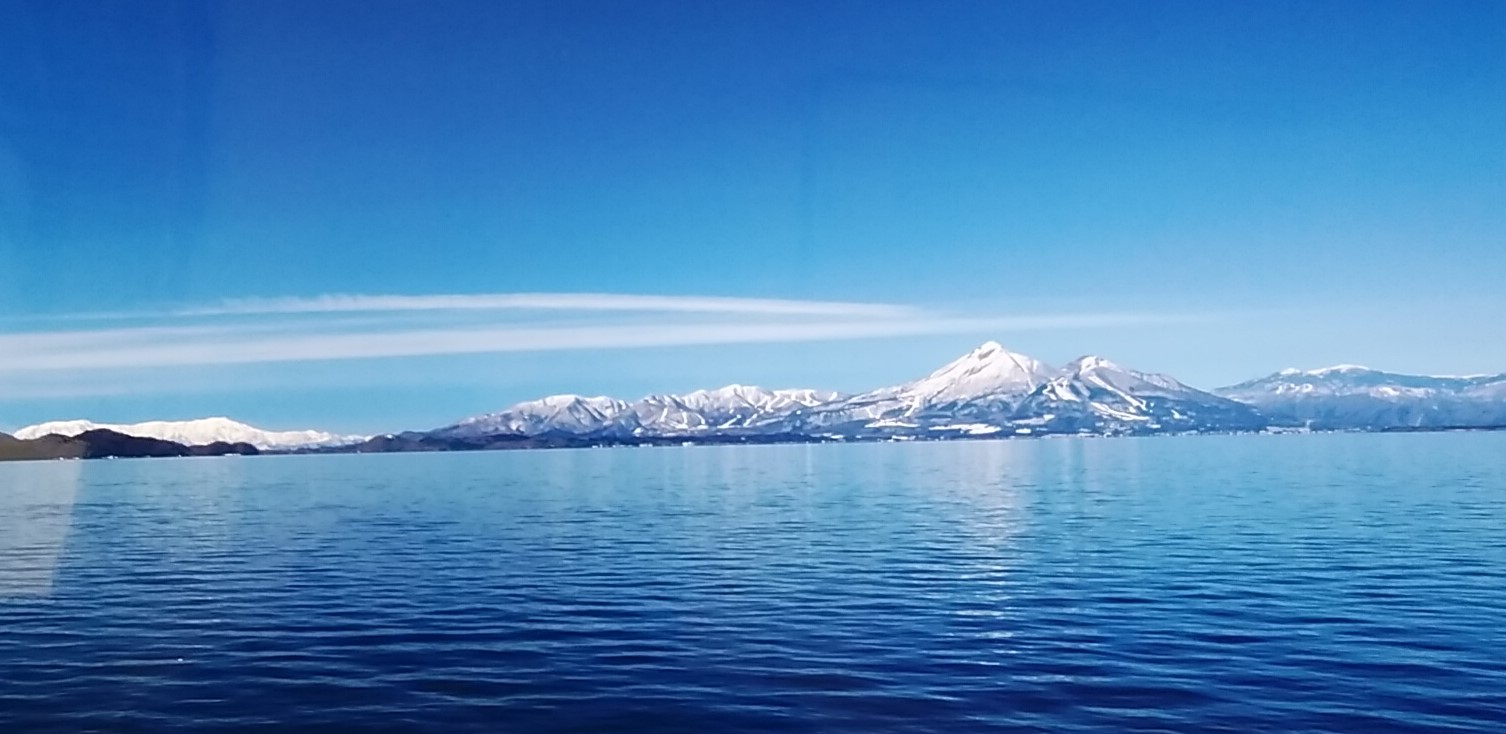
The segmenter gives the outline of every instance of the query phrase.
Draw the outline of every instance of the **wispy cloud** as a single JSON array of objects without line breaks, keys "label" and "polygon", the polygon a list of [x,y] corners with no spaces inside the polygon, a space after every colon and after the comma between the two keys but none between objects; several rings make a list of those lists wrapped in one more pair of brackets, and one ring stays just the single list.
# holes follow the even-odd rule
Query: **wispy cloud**
[{"label": "wispy cloud", "polygon": [[1166,321],[1166,317],[1128,314],[1088,314],[977,318],[932,317],[899,319],[768,321],[705,324],[639,323],[541,328],[520,326],[446,327],[384,331],[275,331],[229,326],[219,329],[140,329],[0,335],[0,373],[150,368],[519,352],[638,348],[701,345],[862,339],[948,333],[997,333],[1046,329],[1084,328]]},{"label": "wispy cloud", "polygon": [[331,294],[313,297],[229,299],[214,305],[184,309],[176,313],[186,316],[301,314],[376,312],[487,310],[564,310],[568,311],[784,315],[875,317],[912,316],[919,313],[918,309],[902,305],[833,301],[596,293],[498,293],[494,294],[402,295],[365,295]]},{"label": "wispy cloud", "polygon": [[[332,295],[309,298],[239,300],[159,315],[144,324],[127,327],[0,333],[0,375],[97,375],[104,371],[155,370],[196,367],[520,352],[623,349],[701,345],[870,339],[929,334],[968,333],[990,335],[1029,330],[1088,328],[1185,320],[1178,316],[1126,313],[1049,314],[987,316],[942,314],[904,305],[825,301],[566,293],[414,296]],[[588,315],[560,322],[531,312],[561,310]],[[419,323],[408,316],[412,311],[427,314]]]}]

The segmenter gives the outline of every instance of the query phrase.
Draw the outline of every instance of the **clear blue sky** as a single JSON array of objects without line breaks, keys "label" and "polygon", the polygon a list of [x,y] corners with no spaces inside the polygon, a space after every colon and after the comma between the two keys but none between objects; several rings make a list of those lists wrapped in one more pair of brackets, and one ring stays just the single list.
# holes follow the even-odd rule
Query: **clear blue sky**
[{"label": "clear blue sky", "polygon": [[[107,2],[11,0],[0,6],[0,430],[54,417],[132,420],[226,414],[263,425],[371,431],[429,426],[551,392],[637,395],[735,382],[858,390],[915,377],[988,338],[1055,363],[1090,352],[1210,388],[1285,367],[1351,362],[1408,372],[1506,372],[1506,2],[756,2]],[[574,294],[800,300],[877,306],[648,304],[570,301]],[[456,310],[422,296],[561,293],[566,305],[477,302]],[[419,297],[330,306],[327,295]]]}]

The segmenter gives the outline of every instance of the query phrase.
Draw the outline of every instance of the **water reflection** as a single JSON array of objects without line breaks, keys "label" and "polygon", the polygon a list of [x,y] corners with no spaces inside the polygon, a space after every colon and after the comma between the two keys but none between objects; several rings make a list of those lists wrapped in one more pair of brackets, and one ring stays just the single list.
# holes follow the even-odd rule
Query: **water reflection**
[{"label": "water reflection", "polygon": [[52,594],[57,568],[73,523],[73,511],[82,473],[82,462],[75,461],[8,463],[0,466],[0,602],[18,598],[45,598]]}]

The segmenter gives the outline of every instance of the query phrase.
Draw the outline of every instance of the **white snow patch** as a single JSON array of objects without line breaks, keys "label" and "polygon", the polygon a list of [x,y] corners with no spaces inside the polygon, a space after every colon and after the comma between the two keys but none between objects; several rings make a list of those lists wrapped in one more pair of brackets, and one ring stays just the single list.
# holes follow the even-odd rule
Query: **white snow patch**
[{"label": "white snow patch", "polygon": [[218,442],[250,444],[262,450],[282,450],[355,444],[367,440],[366,436],[339,435],[315,430],[287,431],[267,431],[223,417],[214,417],[187,421],[153,421],[130,424],[104,424],[86,420],[55,421],[25,427],[15,432],[16,438],[33,439],[48,435],[76,436],[91,430],[108,430],[135,437],[160,439],[192,446],[200,446]]},{"label": "white snow patch", "polygon": [[986,435],[1000,432],[1003,428],[989,424],[973,423],[971,424],[954,424],[930,427],[929,430],[934,431],[953,431],[965,433],[972,435]]}]

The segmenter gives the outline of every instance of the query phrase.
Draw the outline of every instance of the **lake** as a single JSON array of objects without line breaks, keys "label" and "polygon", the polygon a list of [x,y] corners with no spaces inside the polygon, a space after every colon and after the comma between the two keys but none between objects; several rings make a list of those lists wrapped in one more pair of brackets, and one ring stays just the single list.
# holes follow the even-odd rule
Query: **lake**
[{"label": "lake", "polygon": [[1227,436],[56,462],[0,465],[0,732],[326,731],[541,732],[1048,732],[1445,732],[1506,730],[1506,433]]}]

